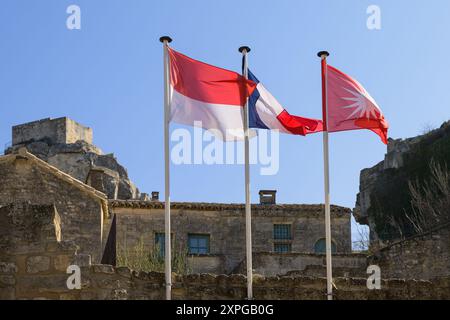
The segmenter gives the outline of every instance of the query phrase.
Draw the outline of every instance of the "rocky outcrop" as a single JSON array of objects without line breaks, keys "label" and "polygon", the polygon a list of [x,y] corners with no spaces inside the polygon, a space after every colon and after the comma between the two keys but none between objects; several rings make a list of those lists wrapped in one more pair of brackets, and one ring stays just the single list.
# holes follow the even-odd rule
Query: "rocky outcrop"
[{"label": "rocky outcrop", "polygon": [[113,154],[105,154],[97,147],[85,141],[80,140],[74,143],[56,143],[48,138],[36,141],[31,141],[21,144],[14,145],[6,150],[4,154],[9,154],[17,151],[22,147],[26,147],[29,152],[33,154],[64,172],[81,181],[92,185],[89,180],[92,172],[101,172],[101,183],[93,186],[100,191],[104,192],[110,199],[140,199],[140,193],[137,187],[130,181],[127,171],[123,166],[119,164]]},{"label": "rocky outcrop", "polygon": [[423,135],[406,139],[389,139],[387,153],[384,160],[373,167],[362,170],[360,176],[360,187],[353,213],[358,223],[369,225],[371,232],[371,240],[391,240],[399,237],[401,232],[403,237],[412,235],[412,231],[408,225],[405,217],[411,209],[411,197],[409,193],[408,182],[413,181],[425,181],[430,175],[430,162],[434,160],[442,164],[450,164],[450,121],[447,121],[439,128]]}]

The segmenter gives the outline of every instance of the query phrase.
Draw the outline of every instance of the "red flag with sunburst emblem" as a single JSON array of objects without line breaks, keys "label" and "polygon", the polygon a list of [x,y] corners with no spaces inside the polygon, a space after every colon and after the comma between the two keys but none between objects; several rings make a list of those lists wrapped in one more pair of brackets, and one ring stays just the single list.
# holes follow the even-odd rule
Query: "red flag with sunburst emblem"
[{"label": "red flag with sunburst emblem", "polygon": [[327,74],[328,120],[326,126],[328,132],[333,132],[349,130],[368,129],[379,135],[382,141],[387,144],[388,123],[385,119],[381,110],[375,101],[359,82],[335,68],[331,66],[327,65]]}]

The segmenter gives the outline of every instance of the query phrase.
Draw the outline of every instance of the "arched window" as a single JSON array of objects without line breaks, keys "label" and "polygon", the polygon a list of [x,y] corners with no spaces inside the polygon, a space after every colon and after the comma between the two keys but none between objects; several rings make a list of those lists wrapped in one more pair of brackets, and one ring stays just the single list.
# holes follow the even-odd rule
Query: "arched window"
[{"label": "arched window", "polygon": [[[324,253],[326,253],[326,240],[323,238],[317,241],[314,246],[314,252],[319,254]],[[331,245],[332,253],[336,253],[336,245],[332,240]]]}]

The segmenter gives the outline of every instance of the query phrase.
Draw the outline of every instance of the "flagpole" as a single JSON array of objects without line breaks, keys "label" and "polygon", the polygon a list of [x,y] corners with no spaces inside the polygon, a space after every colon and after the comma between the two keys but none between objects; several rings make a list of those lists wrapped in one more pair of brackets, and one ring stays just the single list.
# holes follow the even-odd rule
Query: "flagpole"
[{"label": "flagpole", "polygon": [[166,296],[166,300],[171,300],[171,288],[172,284],[171,273],[171,228],[170,199],[170,174],[169,167],[170,163],[169,154],[169,135],[170,113],[170,71],[169,66],[168,45],[172,40],[169,36],[164,36],[159,39],[163,44],[164,70],[164,147],[165,169],[165,274]]},{"label": "flagpole", "polygon": [[330,54],[326,51],[322,51],[317,54],[321,59],[322,87],[322,101],[323,123],[323,142],[324,164],[324,184],[325,206],[325,223],[326,245],[326,260],[327,282],[327,300],[333,300],[332,273],[332,263],[331,240],[330,193],[329,170],[329,144],[327,124],[328,122],[328,108],[327,85],[327,58]]},{"label": "flagpole", "polygon": [[[244,129],[245,167],[245,215],[246,237],[246,257],[247,279],[247,296],[248,300],[253,300],[253,281],[252,258],[252,240],[251,217],[250,182],[249,150],[249,135],[248,112],[248,98],[244,108]],[[247,55],[251,50],[248,46],[243,46],[238,49],[243,55],[243,75],[247,80],[248,76],[248,72]]]}]

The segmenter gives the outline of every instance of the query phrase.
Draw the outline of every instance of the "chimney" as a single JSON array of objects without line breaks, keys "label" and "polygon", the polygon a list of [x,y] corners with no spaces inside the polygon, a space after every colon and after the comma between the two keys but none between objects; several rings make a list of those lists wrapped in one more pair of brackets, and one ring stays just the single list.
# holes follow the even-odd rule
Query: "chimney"
[{"label": "chimney", "polygon": [[276,190],[261,190],[259,191],[260,199],[260,204],[276,204]]},{"label": "chimney", "polygon": [[159,201],[159,192],[157,191],[153,191],[151,194],[151,201]]},{"label": "chimney", "polygon": [[142,192],[141,194],[140,192],[139,200],[144,201],[150,201],[149,195],[146,193]]}]

